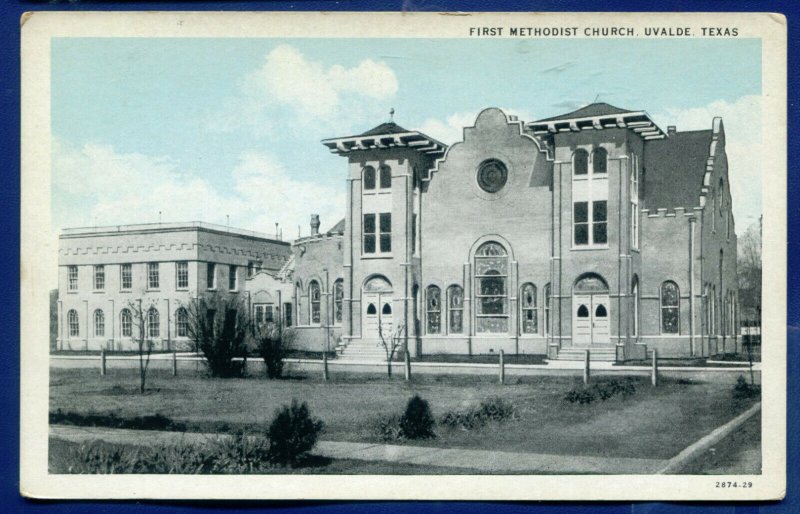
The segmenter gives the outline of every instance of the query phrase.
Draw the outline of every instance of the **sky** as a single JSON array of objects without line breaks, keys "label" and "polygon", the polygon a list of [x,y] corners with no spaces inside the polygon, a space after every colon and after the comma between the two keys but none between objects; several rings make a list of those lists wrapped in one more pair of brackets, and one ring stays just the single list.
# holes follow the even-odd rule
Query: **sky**
[{"label": "sky", "polygon": [[390,108],[395,110],[394,121],[409,129],[416,129],[449,144],[460,140],[462,127],[472,125],[478,112],[493,105],[528,121],[565,113],[597,100],[627,109],[647,111],[662,128],[676,124],[679,130],[709,129],[714,116],[722,116],[726,131],[730,179],[737,230],[740,234],[761,214],[761,171],[759,162],[761,73],[760,40],[751,39],[525,39],[439,39],[59,38],[52,41],[52,215],[54,235],[62,228],[147,222],[170,221],[207,221],[274,234],[278,222],[286,239],[308,234],[310,214],[320,214],[323,231],[344,217],[346,162],[319,143],[325,138],[358,134],[388,120]]}]

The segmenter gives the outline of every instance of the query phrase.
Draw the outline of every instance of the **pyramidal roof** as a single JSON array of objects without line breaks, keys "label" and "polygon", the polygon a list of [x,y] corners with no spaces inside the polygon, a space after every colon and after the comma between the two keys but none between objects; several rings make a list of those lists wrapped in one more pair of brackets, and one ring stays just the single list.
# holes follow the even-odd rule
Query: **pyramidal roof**
[{"label": "pyramidal roof", "polygon": [[634,112],[629,110],[622,109],[607,103],[597,102],[568,113],[552,117],[539,120],[537,122],[542,122],[563,120],[613,115]]},{"label": "pyramidal roof", "polygon": [[362,136],[371,136],[389,134],[407,133],[409,131],[393,122],[388,122],[380,124],[372,129],[360,134]]}]

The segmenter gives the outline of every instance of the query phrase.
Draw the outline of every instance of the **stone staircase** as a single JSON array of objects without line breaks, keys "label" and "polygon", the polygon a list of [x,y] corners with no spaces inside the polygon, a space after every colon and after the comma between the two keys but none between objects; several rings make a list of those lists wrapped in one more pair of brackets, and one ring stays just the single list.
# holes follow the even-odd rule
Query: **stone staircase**
[{"label": "stone staircase", "polygon": [[616,359],[616,350],[614,346],[602,346],[594,345],[591,347],[564,347],[559,350],[556,360],[577,361],[583,361],[585,358],[585,350],[590,350],[590,361],[601,362],[614,362]]},{"label": "stone staircase", "polygon": [[372,339],[359,339],[357,340],[352,340],[347,344],[341,344],[336,347],[337,356],[337,360],[344,361],[363,361],[386,362],[386,352],[380,341]]}]

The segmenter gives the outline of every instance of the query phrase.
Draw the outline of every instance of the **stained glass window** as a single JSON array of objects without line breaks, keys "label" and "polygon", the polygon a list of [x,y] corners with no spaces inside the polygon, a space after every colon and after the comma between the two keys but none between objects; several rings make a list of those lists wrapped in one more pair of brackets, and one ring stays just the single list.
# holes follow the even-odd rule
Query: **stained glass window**
[{"label": "stained glass window", "polygon": [[508,332],[509,328],[508,317],[507,277],[508,273],[508,256],[506,250],[499,243],[489,242],[481,246],[476,253],[474,266],[475,272],[476,294],[476,323],[478,332],[499,333]]},{"label": "stained glass window", "polygon": [[679,305],[680,301],[679,288],[673,281],[667,281],[662,284],[661,291],[661,305],[662,333],[673,334],[679,333],[680,321],[679,313],[680,309]]},{"label": "stained glass window", "polygon": [[427,289],[426,295],[427,327],[427,334],[441,334],[441,292],[439,287],[431,285]]},{"label": "stained glass window", "polygon": [[312,280],[309,285],[310,316],[311,323],[320,323],[321,319],[320,304],[320,287],[317,281]]},{"label": "stained glass window", "polygon": [[523,334],[534,334],[538,332],[538,320],[536,307],[537,305],[537,293],[536,286],[531,283],[527,283],[522,286],[520,302],[521,310],[521,328]]}]

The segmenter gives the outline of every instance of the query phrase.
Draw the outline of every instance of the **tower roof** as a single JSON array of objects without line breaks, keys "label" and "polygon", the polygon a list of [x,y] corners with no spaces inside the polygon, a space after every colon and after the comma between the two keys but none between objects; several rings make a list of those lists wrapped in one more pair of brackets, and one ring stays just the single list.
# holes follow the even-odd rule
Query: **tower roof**
[{"label": "tower roof", "polygon": [[568,113],[540,120],[534,123],[550,121],[564,120],[600,116],[604,116],[629,113],[634,111],[627,110],[616,107],[607,103],[597,102],[598,103],[593,103]]},{"label": "tower roof", "polygon": [[526,127],[536,134],[542,134],[564,132],[578,132],[585,130],[612,128],[625,128],[630,129],[646,140],[666,138],[666,134],[660,129],[645,111],[632,111],[619,108],[603,102],[597,102],[568,113],[528,123]]},{"label": "tower roof", "polygon": [[395,134],[404,133],[409,131],[393,122],[387,122],[379,125],[361,134],[361,136],[371,136],[376,135]]},{"label": "tower roof", "polygon": [[358,151],[404,147],[436,157],[441,157],[447,151],[447,146],[437,140],[418,131],[408,130],[391,121],[383,123],[361,134],[356,135],[322,140],[322,144],[328,147],[332,153],[343,155]]}]

